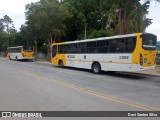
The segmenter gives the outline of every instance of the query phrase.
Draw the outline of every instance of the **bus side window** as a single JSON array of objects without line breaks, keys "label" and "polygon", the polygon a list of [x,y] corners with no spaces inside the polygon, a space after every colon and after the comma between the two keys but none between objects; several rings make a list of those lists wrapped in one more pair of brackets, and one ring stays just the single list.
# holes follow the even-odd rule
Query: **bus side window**
[{"label": "bus side window", "polygon": [[57,52],[57,45],[55,46],[53,46],[52,51],[52,58],[54,58],[56,56]]},{"label": "bus side window", "polygon": [[84,42],[80,43],[77,44],[78,49],[78,53],[86,53],[86,43]]},{"label": "bus side window", "polygon": [[108,40],[104,40],[100,41],[97,41],[97,53],[107,53],[108,51]]},{"label": "bus side window", "polygon": [[71,53],[77,53],[77,44],[70,44],[70,47]]},{"label": "bus side window", "polygon": [[59,54],[63,54],[64,53],[63,50],[63,48],[64,50],[63,45],[58,45],[58,52]]},{"label": "bus side window", "polygon": [[18,52],[20,53],[22,48],[19,48]]},{"label": "bus side window", "polygon": [[70,53],[70,44],[65,44],[64,47],[64,53]]},{"label": "bus side window", "polygon": [[114,53],[116,53],[117,49],[117,40],[115,39],[111,39],[110,42],[110,47],[109,45],[110,49],[109,52]]},{"label": "bus side window", "polygon": [[134,51],[136,44],[136,38],[134,37],[129,37],[127,38],[126,39],[126,46],[125,51],[131,53]]},{"label": "bus side window", "polygon": [[116,53],[123,53],[124,52],[125,44],[124,38],[120,38],[119,40],[118,38],[117,44]]},{"label": "bus side window", "polygon": [[87,42],[87,53],[96,53],[96,42]]},{"label": "bus side window", "polygon": [[15,48],[15,53],[18,53],[18,48]]}]

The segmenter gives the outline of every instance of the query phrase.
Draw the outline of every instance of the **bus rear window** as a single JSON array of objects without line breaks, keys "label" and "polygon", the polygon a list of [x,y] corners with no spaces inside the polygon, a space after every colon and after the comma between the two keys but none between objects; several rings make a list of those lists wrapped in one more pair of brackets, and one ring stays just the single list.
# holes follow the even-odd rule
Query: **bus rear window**
[{"label": "bus rear window", "polygon": [[23,46],[24,52],[32,52],[33,51],[33,47],[28,46],[25,46],[24,48]]},{"label": "bus rear window", "polygon": [[142,42],[143,40],[142,45],[142,46],[144,50],[156,50],[157,36],[152,34],[147,33],[142,35]]}]

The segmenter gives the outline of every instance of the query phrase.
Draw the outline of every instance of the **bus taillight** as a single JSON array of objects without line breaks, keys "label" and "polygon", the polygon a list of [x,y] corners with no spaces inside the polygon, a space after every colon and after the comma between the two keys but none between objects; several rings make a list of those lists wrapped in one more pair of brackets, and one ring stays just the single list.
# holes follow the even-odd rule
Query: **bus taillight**
[{"label": "bus taillight", "polygon": [[140,65],[143,66],[143,57],[141,53],[140,56]]}]

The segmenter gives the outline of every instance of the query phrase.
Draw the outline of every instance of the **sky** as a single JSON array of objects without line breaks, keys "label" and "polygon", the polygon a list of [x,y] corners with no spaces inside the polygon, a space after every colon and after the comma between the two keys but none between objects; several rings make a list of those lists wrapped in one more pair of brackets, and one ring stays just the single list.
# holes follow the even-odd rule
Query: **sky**
[{"label": "sky", "polygon": [[[13,21],[13,23],[16,29],[19,31],[19,29],[21,26],[21,25],[25,23],[25,13],[24,15],[25,9],[25,5],[32,2],[36,2],[40,0],[0,0],[0,18],[3,18],[4,15],[8,15]],[[159,42],[160,40],[160,3],[157,3],[153,1],[150,6],[149,11],[149,15],[146,16],[153,19],[152,23],[153,22],[146,30],[146,32],[149,32],[157,35],[158,39]]]}]

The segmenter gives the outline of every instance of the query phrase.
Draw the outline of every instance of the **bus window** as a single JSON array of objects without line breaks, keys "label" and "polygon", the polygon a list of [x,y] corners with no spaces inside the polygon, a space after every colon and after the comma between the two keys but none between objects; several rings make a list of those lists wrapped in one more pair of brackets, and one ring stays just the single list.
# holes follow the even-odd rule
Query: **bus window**
[{"label": "bus window", "polygon": [[87,42],[87,53],[95,53],[96,51],[96,42]]},{"label": "bus window", "polygon": [[123,53],[124,52],[125,44],[124,38],[120,39],[119,40],[118,38],[117,43],[116,53]]},{"label": "bus window", "polygon": [[32,52],[33,51],[33,47],[28,46],[24,46],[26,47],[23,47],[24,52]]},{"label": "bus window", "polygon": [[78,53],[86,53],[86,43],[84,42],[76,44],[79,46],[77,46],[78,48]]},{"label": "bus window", "polygon": [[136,38],[134,37],[130,37],[126,38],[126,43],[125,52],[128,53],[132,53],[134,51],[136,44]]},{"label": "bus window", "polygon": [[64,53],[70,53],[70,44],[65,44],[64,47],[63,51],[64,49]]},{"label": "bus window", "polygon": [[143,40],[142,44],[144,44],[142,46],[144,50],[156,50],[156,45],[157,37],[155,35],[151,34],[143,34],[142,37],[142,42]]},{"label": "bus window", "polygon": [[70,44],[70,47],[71,53],[77,53],[77,44]]},{"label": "bus window", "polygon": [[100,41],[97,41],[97,53],[107,53],[108,51],[108,40],[104,40]]},{"label": "bus window", "polygon": [[52,58],[54,58],[56,56],[57,52],[57,46],[53,46],[52,51]]},{"label": "bus window", "polygon": [[58,52],[59,54],[63,54],[64,53],[64,49],[63,45],[58,45]]},{"label": "bus window", "polygon": [[111,39],[110,42],[110,48],[109,52],[114,53],[116,53],[117,49],[117,40],[115,39]]}]

